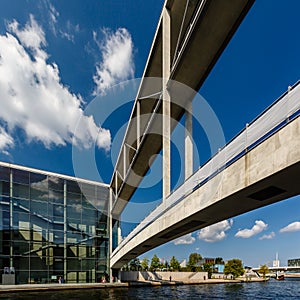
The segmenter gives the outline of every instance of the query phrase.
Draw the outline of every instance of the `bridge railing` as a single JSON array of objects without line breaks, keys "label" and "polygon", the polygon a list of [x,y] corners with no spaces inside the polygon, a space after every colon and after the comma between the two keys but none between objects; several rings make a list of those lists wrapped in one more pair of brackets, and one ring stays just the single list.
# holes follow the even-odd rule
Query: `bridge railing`
[{"label": "bridge railing", "polygon": [[223,170],[236,161],[246,153],[261,143],[298,116],[300,115],[300,80],[293,87],[289,87],[288,91],[286,92],[249,124],[237,135],[232,139],[210,159],[193,174],[180,186],[176,189],[167,197],[165,201],[158,206],[139,224],[131,231],[127,237],[123,239],[119,245],[112,254],[112,256],[116,253],[130,240],[137,234],[157,219],[173,206],[177,204],[194,191],[214,177]]}]

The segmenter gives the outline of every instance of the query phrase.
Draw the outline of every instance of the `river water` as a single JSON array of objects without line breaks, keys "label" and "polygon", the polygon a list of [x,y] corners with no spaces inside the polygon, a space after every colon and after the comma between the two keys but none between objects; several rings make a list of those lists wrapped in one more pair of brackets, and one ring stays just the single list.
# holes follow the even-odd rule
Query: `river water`
[{"label": "river water", "polygon": [[110,299],[114,300],[125,299],[154,299],[158,300],[169,299],[241,299],[300,299],[300,279],[296,280],[291,280],[277,281],[272,279],[268,282],[258,282],[235,284],[210,284],[192,285],[170,286],[152,287],[108,288],[93,290],[64,291],[31,293],[4,294],[0,295],[0,299],[15,299],[30,300],[43,299],[58,300],[62,299],[89,300]]}]

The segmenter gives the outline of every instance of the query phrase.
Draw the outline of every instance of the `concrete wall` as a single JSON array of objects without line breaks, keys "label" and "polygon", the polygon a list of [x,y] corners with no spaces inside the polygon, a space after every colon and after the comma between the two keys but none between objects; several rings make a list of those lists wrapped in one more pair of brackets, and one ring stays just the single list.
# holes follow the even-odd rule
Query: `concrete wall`
[{"label": "concrete wall", "polygon": [[170,276],[172,281],[188,281],[190,282],[204,280],[208,279],[208,273],[206,272],[165,272],[135,271],[122,271],[121,274],[121,281],[129,282],[132,281],[144,281],[155,280],[170,281]]}]

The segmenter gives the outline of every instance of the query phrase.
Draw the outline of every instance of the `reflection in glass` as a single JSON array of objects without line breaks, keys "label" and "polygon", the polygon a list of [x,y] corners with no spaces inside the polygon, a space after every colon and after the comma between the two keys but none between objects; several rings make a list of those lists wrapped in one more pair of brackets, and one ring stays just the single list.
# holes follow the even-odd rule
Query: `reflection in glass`
[{"label": "reflection in glass", "polygon": [[[0,269],[12,265],[15,269],[18,283],[45,283],[56,282],[57,276],[63,276],[66,282],[94,282],[103,276],[104,272],[109,273],[107,262],[109,244],[107,226],[107,216],[106,212],[108,201],[108,188],[94,184],[83,183],[79,180],[69,180],[51,174],[47,175],[32,171],[27,171],[0,166]],[[12,185],[12,198],[10,194],[10,185]]]}]

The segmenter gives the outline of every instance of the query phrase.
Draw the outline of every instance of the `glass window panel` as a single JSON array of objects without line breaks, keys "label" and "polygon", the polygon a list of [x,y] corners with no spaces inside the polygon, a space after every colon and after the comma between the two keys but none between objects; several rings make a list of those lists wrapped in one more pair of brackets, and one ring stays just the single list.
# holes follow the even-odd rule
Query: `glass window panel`
[{"label": "glass window panel", "polygon": [[32,232],[30,230],[20,229],[19,230],[19,238],[20,236],[19,240],[26,241],[28,242],[32,240]]},{"label": "glass window panel", "polygon": [[[18,279],[20,280],[18,280],[20,284],[24,284],[31,283],[29,275],[29,267],[28,267],[24,270],[25,269],[18,271]],[[34,283],[33,281],[32,283]]]},{"label": "glass window panel", "polygon": [[55,222],[57,223],[53,222],[53,224],[51,226],[53,230],[63,231],[64,229],[64,222],[60,223],[62,224]]},{"label": "glass window panel", "polygon": [[62,231],[53,230],[52,232],[53,234],[53,243],[56,244],[63,244],[64,242],[64,232]]},{"label": "glass window panel", "polygon": [[85,224],[89,225],[94,224],[98,223],[97,222],[97,211],[93,210],[88,210],[86,209],[82,211],[82,223]]},{"label": "glass window panel", "polygon": [[14,212],[13,215],[13,225],[15,229],[24,229],[29,230],[30,228],[30,215],[27,213]]},{"label": "glass window panel", "polygon": [[3,211],[1,212],[0,210],[0,214],[2,214],[2,222],[0,223],[0,227],[2,224],[2,229],[1,227],[2,231],[4,229],[9,229],[9,223],[10,225],[9,218],[9,211]]},{"label": "glass window panel", "polygon": [[9,182],[0,181],[0,195],[10,196],[10,186]]},{"label": "glass window panel", "polygon": [[40,242],[45,241],[45,236],[44,238],[45,232],[44,234],[42,230],[33,230],[32,233],[32,241],[36,242]]},{"label": "glass window panel", "polygon": [[38,188],[32,187],[31,185],[30,192],[30,198],[34,200],[37,200],[47,202],[48,200],[48,189],[43,190]]},{"label": "glass window panel", "polygon": [[68,258],[67,261],[67,268],[68,272],[73,271],[80,271],[81,269],[81,260],[80,260],[77,258]]},{"label": "glass window panel", "polygon": [[30,207],[30,200],[28,199],[16,198],[14,198],[12,199],[14,207],[14,211],[19,211],[25,213],[29,213]]},{"label": "glass window panel", "polygon": [[9,182],[10,180],[10,168],[4,167],[5,166],[0,166],[0,179],[1,181],[5,181]]},{"label": "glass window panel", "polygon": [[95,207],[83,194],[82,200],[82,204],[83,208],[91,209],[95,209]]},{"label": "glass window panel", "polygon": [[88,199],[95,199],[96,197],[96,189],[95,185],[85,184],[87,183],[81,183],[81,190],[83,195]]},{"label": "glass window panel", "polygon": [[93,259],[82,259],[81,264],[81,266],[83,271],[86,270],[90,270],[95,268],[95,260]]},{"label": "glass window panel", "polygon": [[37,214],[31,214],[30,217],[31,223],[33,228],[39,231],[43,230],[47,230],[48,229],[50,220],[48,216],[44,216]]},{"label": "glass window panel", "polygon": [[49,280],[48,269],[45,267],[43,271],[37,270],[30,270],[30,280],[29,278],[28,283],[34,284],[38,284],[49,283]]},{"label": "glass window panel", "polygon": [[9,198],[5,198],[0,196],[0,211],[9,211],[10,209],[10,207]]},{"label": "glass window panel", "polygon": [[56,261],[61,261],[61,259],[56,259],[59,258],[63,257],[64,253],[64,248],[62,247],[55,247],[54,245],[53,250],[53,256]]},{"label": "glass window panel", "polygon": [[80,222],[81,218],[81,205],[68,205],[67,208],[67,218],[70,219],[77,220],[77,222]]},{"label": "glass window panel", "polygon": [[29,199],[29,187],[28,185],[24,185],[15,183],[13,185],[13,197],[20,198],[25,198]]},{"label": "glass window panel", "polygon": [[25,184],[23,185],[29,184],[29,172],[27,171],[15,169],[12,169],[13,178],[13,182],[16,183]]},{"label": "glass window panel", "polygon": [[78,182],[74,180],[75,181],[68,180],[66,181],[67,187],[67,192],[75,193],[79,194],[81,193],[81,189]]},{"label": "glass window panel", "polygon": [[[20,241],[20,240],[18,241],[14,241],[13,244],[13,249],[14,255],[27,255],[29,251],[30,247],[28,246],[30,246],[29,242]],[[24,265],[23,266],[24,268]]]},{"label": "glass window panel", "polygon": [[63,191],[55,191],[49,190],[49,201],[53,203],[62,204],[64,203],[64,195]]},{"label": "glass window panel", "polygon": [[68,231],[67,234],[67,244],[71,245],[75,245],[82,239],[81,234],[80,232],[74,231]]},{"label": "glass window panel", "polygon": [[64,216],[64,206],[62,205],[53,205],[53,216],[62,217]]},{"label": "glass window panel", "polygon": [[40,202],[41,201],[36,201],[32,200],[31,203],[31,211],[32,215],[40,216],[44,217],[48,217],[48,203]]},{"label": "glass window panel", "polygon": [[30,263],[31,277],[33,277],[35,281],[33,282],[37,283],[40,282],[40,277],[38,277],[42,275],[36,275],[38,274],[42,274],[41,270],[42,270],[46,271],[45,274],[47,277],[47,269],[48,269],[44,262],[43,258],[38,256],[31,256],[30,259]]},{"label": "glass window panel", "polygon": [[34,188],[34,186],[37,187],[44,189],[48,189],[48,179],[46,175],[35,173],[30,173],[30,183]]},{"label": "glass window panel", "polygon": [[59,191],[63,191],[64,187],[64,180],[60,178],[53,176],[48,176],[48,185],[49,189]]},{"label": "glass window panel", "polygon": [[81,207],[81,194],[69,193],[68,191],[67,196],[67,205],[80,205]]}]

